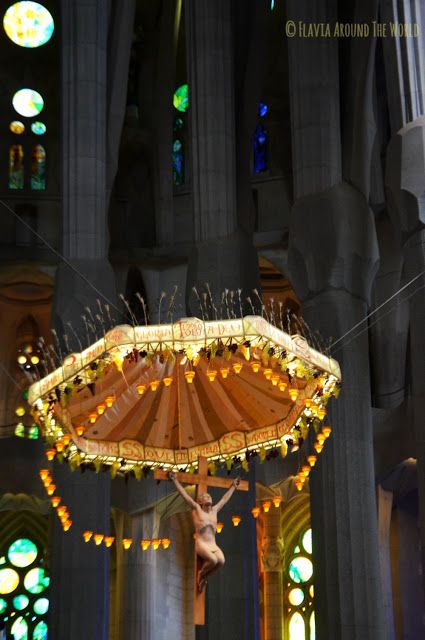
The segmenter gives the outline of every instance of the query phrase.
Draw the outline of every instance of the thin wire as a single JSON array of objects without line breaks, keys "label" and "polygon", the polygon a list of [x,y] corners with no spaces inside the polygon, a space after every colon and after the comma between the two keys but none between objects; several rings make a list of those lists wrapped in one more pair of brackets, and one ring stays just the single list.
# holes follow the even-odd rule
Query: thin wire
[{"label": "thin wire", "polygon": [[31,232],[51,251],[73,271],[90,287],[102,298],[120,314],[124,316],[123,312],[110,300],[82,273],[75,267],[57,250],[47,241],[4,201],[0,199],[0,203],[10,212]]},{"label": "thin wire", "polygon": [[358,337],[375,325],[392,312],[403,303],[407,301],[416,294],[416,293],[425,288],[425,282],[413,292],[398,302],[385,313],[378,318],[373,322],[369,324],[363,329],[356,334],[348,341],[340,346],[334,353],[334,355],[340,351],[343,348],[347,346]]},{"label": "thin wire", "polygon": [[380,305],[367,315],[344,334],[336,340],[329,347],[332,348],[341,341],[358,327],[365,322],[387,304],[397,296],[414,282],[425,274],[425,270],[423,270],[402,287],[393,294],[393,295],[388,298]]}]

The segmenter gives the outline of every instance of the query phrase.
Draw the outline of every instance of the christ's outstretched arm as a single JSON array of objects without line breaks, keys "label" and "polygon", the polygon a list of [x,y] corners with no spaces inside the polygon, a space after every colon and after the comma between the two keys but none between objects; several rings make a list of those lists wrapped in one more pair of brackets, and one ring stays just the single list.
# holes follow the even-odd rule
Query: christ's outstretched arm
[{"label": "christ's outstretched arm", "polygon": [[213,508],[216,512],[220,511],[229,500],[240,483],[240,479],[238,476],[233,482],[233,484],[228,490],[216,504]]},{"label": "christ's outstretched arm", "polygon": [[191,497],[177,479],[175,474],[174,472],[170,472],[168,477],[172,480],[175,485],[177,490],[181,495],[186,502],[190,505],[192,509],[196,509],[200,507],[199,506]]}]

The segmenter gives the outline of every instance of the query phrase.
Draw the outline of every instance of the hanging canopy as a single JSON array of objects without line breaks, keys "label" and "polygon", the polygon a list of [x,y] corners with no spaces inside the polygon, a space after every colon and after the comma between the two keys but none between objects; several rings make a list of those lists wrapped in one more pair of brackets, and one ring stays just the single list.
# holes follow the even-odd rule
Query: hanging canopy
[{"label": "hanging canopy", "polygon": [[57,449],[70,458],[97,459],[106,464],[119,463],[124,471],[141,465],[173,467],[185,467],[195,464],[199,455],[214,459],[225,459],[252,449],[276,447],[284,441],[295,437],[314,415],[322,420],[326,412],[325,406],[341,377],[338,363],[310,346],[302,336],[287,334],[260,317],[249,316],[245,318],[205,322],[195,318],[182,319],[172,324],[152,326],[118,326],[81,353],[69,354],[58,369],[30,387],[28,399],[37,422],[51,444],[64,443]]}]

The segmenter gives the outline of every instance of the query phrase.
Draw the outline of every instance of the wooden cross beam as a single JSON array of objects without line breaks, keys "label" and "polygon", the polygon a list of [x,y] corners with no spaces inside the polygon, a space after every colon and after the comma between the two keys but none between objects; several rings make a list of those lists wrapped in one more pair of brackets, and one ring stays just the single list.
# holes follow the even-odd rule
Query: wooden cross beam
[{"label": "wooden cross beam", "polygon": [[[195,500],[198,500],[199,496],[207,492],[208,487],[216,487],[226,489],[230,488],[233,484],[233,480],[215,476],[208,476],[208,462],[206,457],[198,457],[198,474],[184,473],[176,473],[176,477],[180,483],[192,484],[196,484],[196,495]],[[198,573],[201,567],[202,561],[195,552],[194,599],[194,625],[205,625],[205,588],[199,593],[197,579]],[[168,472],[161,470],[156,470],[154,476],[156,480],[169,480]],[[249,487],[249,482],[241,480],[237,490],[248,491]]]}]

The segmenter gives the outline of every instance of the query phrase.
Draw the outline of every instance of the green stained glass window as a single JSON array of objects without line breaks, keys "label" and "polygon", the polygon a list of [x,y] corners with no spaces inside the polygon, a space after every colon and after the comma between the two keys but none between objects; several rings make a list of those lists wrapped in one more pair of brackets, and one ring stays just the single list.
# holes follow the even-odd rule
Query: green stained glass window
[{"label": "green stained glass window", "polygon": [[42,135],[46,133],[46,125],[42,122],[36,121],[31,124],[31,129],[34,134],[38,135]]},{"label": "green stained glass window", "polygon": [[38,550],[36,546],[31,540],[24,538],[16,540],[9,548],[8,553],[8,558],[13,565],[17,567],[26,567],[32,564],[36,558],[38,553]]},{"label": "green stained glass window", "polygon": [[39,114],[43,109],[44,105],[44,101],[41,95],[35,90],[27,88],[23,88],[14,94],[12,102],[14,108],[21,116],[28,117],[33,117]]},{"label": "green stained glass window", "polygon": [[14,622],[11,628],[12,634],[15,640],[28,640],[28,625],[24,617],[20,616]]},{"label": "green stained glass window", "polygon": [[16,609],[20,611],[24,609],[28,606],[29,602],[29,598],[25,595],[18,595],[13,598],[13,605]]},{"label": "green stained glass window", "polygon": [[47,625],[44,621],[40,621],[36,626],[33,632],[32,640],[47,640],[48,636],[48,629]]},{"label": "green stained glass window", "polygon": [[292,580],[297,583],[304,583],[308,581],[311,577],[313,573],[313,567],[312,563],[309,559],[302,556],[298,556],[292,560],[289,566],[289,574]]},{"label": "green stained glass window", "polygon": [[34,612],[39,615],[43,615],[48,611],[49,607],[49,600],[46,598],[39,598],[34,604]]},{"label": "green stained glass window", "polygon": [[9,568],[5,568],[0,571],[0,594],[5,595],[11,593],[15,590],[19,583],[19,576],[17,572],[13,569]]},{"label": "green stained glass window", "polygon": [[46,44],[52,36],[54,31],[54,21],[52,16],[48,10],[42,5],[36,2],[30,1],[21,1],[14,4],[8,8],[4,16],[3,23],[4,28],[7,35],[16,45],[28,48],[35,48]]},{"label": "green stained glass window", "polygon": [[23,424],[22,423],[18,423],[15,428],[14,435],[21,438],[25,437],[25,428]]},{"label": "green stained glass window", "polygon": [[24,585],[27,590],[28,591],[33,594],[37,594],[43,592],[49,585],[50,579],[45,574],[44,569],[40,568],[34,568],[29,571],[26,575],[24,579]]},{"label": "green stained glass window", "polygon": [[31,189],[36,190],[44,190],[46,187],[46,153],[44,147],[41,145],[34,145],[32,152],[31,177]]},{"label": "green stained glass window", "polygon": [[7,607],[7,602],[5,599],[1,598],[0,599],[0,614],[2,614],[6,611]]},{"label": "green stained glass window", "polygon": [[300,613],[296,612],[291,616],[289,624],[289,640],[306,640],[305,627],[304,619]]},{"label": "green stained glass window", "polygon": [[184,84],[177,88],[174,94],[173,99],[173,104],[176,109],[181,112],[186,112],[189,106],[189,93],[187,84]]},{"label": "green stained glass window", "polygon": [[38,439],[39,437],[39,430],[37,425],[32,425],[29,430],[28,434],[28,438],[31,439]]},{"label": "green stained glass window", "polygon": [[304,549],[308,554],[312,554],[312,531],[313,530],[309,529],[303,534],[302,540],[302,544]]}]

